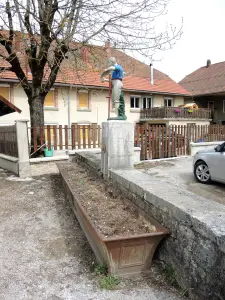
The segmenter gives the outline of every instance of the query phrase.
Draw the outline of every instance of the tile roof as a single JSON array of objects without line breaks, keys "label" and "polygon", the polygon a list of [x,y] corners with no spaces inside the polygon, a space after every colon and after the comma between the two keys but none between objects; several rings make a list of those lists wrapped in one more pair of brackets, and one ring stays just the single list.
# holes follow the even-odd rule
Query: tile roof
[{"label": "tile roof", "polygon": [[225,92],[225,62],[219,62],[221,63],[212,64],[207,67],[207,66],[202,67],[198,69],[184,78],[178,83],[181,85],[193,95],[195,96],[200,95],[213,94]]},{"label": "tile roof", "polygon": [[[140,77],[129,75],[123,79],[123,85],[125,90],[154,93],[159,93],[184,95],[188,95],[188,92],[181,86],[175,83],[174,81],[166,79],[154,79],[154,85],[150,84],[150,79],[146,77]],[[99,72],[89,72],[81,74],[79,73],[75,74],[66,72],[63,77],[60,73],[57,79],[57,83],[66,84],[64,83],[85,86],[92,86],[105,88],[108,87],[108,83],[103,83],[100,81]],[[66,76],[66,81],[64,80]]]},{"label": "tile roof", "polygon": [[[159,93],[179,95],[189,95],[188,91],[165,74],[154,68],[154,86],[150,82],[150,67],[147,65],[127,55],[123,52],[113,48],[110,48],[110,55],[107,51],[106,47],[87,45],[87,54],[85,58],[82,55],[82,50],[76,54],[76,57],[72,56],[64,60],[62,64],[56,80],[56,84],[60,85],[70,84],[75,85],[104,88],[107,88],[108,84],[100,82],[100,73],[106,68],[107,56],[115,56],[119,64],[121,64],[127,74],[123,81],[125,90],[135,91],[140,92]],[[2,71],[0,74],[0,80],[17,80],[16,76],[13,72],[7,71]],[[22,50],[18,55],[22,66],[26,73],[29,80],[33,79],[31,75],[27,70],[26,61]],[[0,59],[0,67],[8,66],[10,65],[1,58]],[[5,49],[0,45],[0,53],[5,53]],[[49,70],[47,68],[45,73],[46,79],[49,74]]]}]

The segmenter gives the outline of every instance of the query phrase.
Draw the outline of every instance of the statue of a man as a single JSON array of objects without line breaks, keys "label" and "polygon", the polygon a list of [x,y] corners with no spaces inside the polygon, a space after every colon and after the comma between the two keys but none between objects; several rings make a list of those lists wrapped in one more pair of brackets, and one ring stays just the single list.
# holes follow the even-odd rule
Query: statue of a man
[{"label": "statue of a man", "polygon": [[[116,112],[117,117],[121,119],[121,114],[119,109],[120,107],[121,95],[123,86],[123,82],[122,81],[125,74],[125,73],[121,65],[117,64],[115,57],[112,57],[108,59],[108,66],[109,66],[101,75],[101,82],[108,81],[104,76],[106,76],[111,73],[112,73],[112,78],[111,76],[112,84],[112,101],[114,105],[115,109],[115,114]],[[123,93],[122,96],[123,98]],[[124,111],[124,106],[123,109]],[[124,112],[123,113],[125,116]]]}]

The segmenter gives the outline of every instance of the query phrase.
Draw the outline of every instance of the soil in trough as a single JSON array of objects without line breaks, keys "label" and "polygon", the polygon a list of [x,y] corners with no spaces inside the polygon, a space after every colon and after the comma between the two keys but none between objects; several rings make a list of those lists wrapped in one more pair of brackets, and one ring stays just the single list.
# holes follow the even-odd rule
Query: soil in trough
[{"label": "soil in trough", "polygon": [[140,215],[138,209],[117,191],[110,186],[107,182],[100,178],[89,170],[77,163],[65,164],[62,171],[66,176],[74,192],[83,196],[80,202],[95,225],[98,230],[106,237],[130,235],[143,234],[145,233],[156,232],[156,228],[147,219]]}]

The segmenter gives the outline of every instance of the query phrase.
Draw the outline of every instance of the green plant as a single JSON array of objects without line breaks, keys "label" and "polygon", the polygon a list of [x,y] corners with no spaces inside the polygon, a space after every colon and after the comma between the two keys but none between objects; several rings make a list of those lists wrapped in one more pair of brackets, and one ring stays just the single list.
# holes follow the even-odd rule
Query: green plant
[{"label": "green plant", "polygon": [[115,288],[120,282],[120,279],[116,277],[108,275],[108,269],[106,265],[104,264],[100,264],[96,263],[91,266],[91,272],[98,276],[99,276],[99,284],[102,289],[107,289],[111,290]]},{"label": "green plant", "polygon": [[107,275],[107,266],[104,264],[100,264],[97,263],[93,264],[91,268],[91,272],[92,272],[96,275]]},{"label": "green plant", "polygon": [[166,264],[163,269],[164,269],[164,270],[166,277],[170,284],[175,285],[177,285],[176,275],[174,270],[170,264]]},{"label": "green plant", "polygon": [[181,296],[184,297],[188,297],[188,295],[189,289],[186,289],[181,291]]},{"label": "green plant", "polygon": [[120,284],[120,279],[116,277],[112,276],[105,276],[101,278],[99,282],[101,288],[103,289],[107,289],[111,290],[115,288],[116,286]]}]

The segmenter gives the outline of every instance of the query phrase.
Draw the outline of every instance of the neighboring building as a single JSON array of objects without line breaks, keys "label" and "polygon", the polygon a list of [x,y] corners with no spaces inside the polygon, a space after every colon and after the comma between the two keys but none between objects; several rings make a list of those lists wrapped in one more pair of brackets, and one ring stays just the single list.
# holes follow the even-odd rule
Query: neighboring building
[{"label": "neighboring building", "polygon": [[[57,77],[54,87],[46,96],[44,109],[45,117],[45,123],[55,125],[69,125],[75,123],[83,124],[94,123],[100,124],[108,118],[108,84],[100,82],[100,74],[105,69],[108,57],[112,56],[116,57],[118,63],[122,65],[127,75],[124,79],[124,90],[125,96],[126,114],[129,121],[140,122],[140,117],[142,112],[155,107],[165,107],[173,111],[172,115],[154,115],[157,117],[143,118],[141,120],[159,124],[167,124],[167,116],[175,124],[197,123],[195,119],[179,118],[179,114],[174,113],[174,107],[184,104],[185,99],[191,95],[183,87],[175,82],[168,76],[163,73],[144,64],[120,51],[110,47],[108,41],[105,47],[91,46],[87,46],[81,50],[78,57],[76,57],[76,69],[72,55],[63,61],[60,73]],[[8,124],[17,119],[29,119],[29,109],[27,98],[14,73],[7,71],[0,72],[0,94],[12,103],[21,108],[22,114],[15,113],[0,118],[0,124]],[[24,67],[29,80],[31,80],[31,74],[28,67],[28,63],[24,62]],[[4,66],[5,62],[1,59],[0,64]],[[200,122],[205,122],[205,118],[200,118]]]},{"label": "neighboring building", "polygon": [[210,60],[208,60],[205,66],[203,66],[187,76],[179,82],[186,90],[190,92],[191,98],[186,100],[190,102],[190,99],[194,102],[201,108],[207,107],[207,108],[211,109],[213,122],[215,124],[221,124],[225,125],[225,62],[216,63],[212,65]]}]

